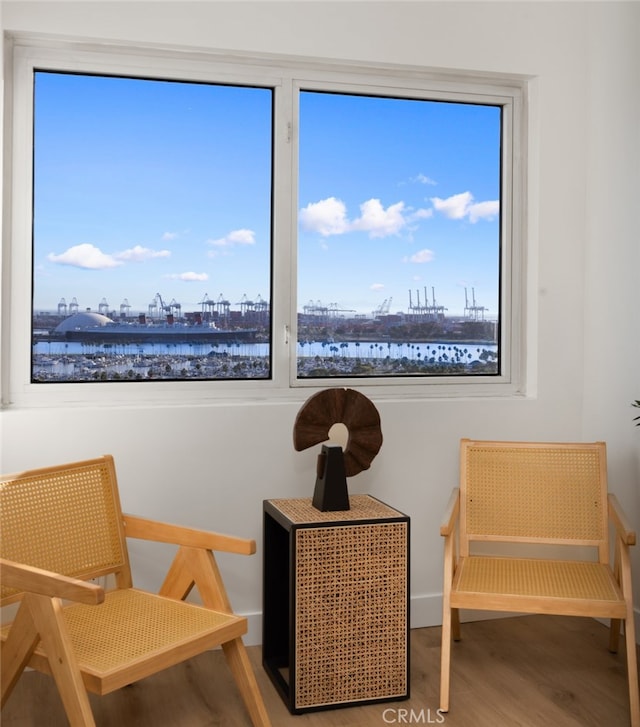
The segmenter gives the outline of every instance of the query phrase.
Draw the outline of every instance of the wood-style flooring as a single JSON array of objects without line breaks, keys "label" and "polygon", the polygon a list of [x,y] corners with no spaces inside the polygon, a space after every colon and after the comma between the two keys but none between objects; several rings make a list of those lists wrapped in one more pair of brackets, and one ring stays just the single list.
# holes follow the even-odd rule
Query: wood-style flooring
[{"label": "wood-style flooring", "polygon": [[[521,616],[462,624],[462,641],[453,644],[450,712],[442,717],[438,713],[440,627],[415,629],[411,633],[411,698],[407,700],[291,715],[262,668],[260,647],[249,647],[249,653],[274,727],[374,727],[388,725],[442,724],[446,727],[628,727],[629,710],[624,639],[617,654],[608,653],[608,628],[593,619],[549,616]],[[213,651],[105,697],[91,696],[97,727],[252,727],[220,651]],[[25,672],[2,712],[1,727],[63,727],[67,722],[53,680],[36,672]]]}]

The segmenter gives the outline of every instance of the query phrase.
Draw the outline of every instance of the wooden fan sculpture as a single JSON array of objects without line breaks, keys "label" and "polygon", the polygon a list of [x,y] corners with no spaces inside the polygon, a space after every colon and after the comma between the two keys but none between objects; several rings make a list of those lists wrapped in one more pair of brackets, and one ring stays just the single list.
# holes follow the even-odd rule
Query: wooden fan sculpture
[{"label": "wooden fan sculpture", "polygon": [[[294,447],[297,452],[322,443],[322,451],[318,457],[316,481],[312,505],[322,511],[350,510],[346,479],[368,468],[380,449],[383,440],[379,413],[373,403],[365,396],[356,390],[345,388],[330,388],[317,393],[309,398],[299,411],[294,424]],[[348,433],[347,445],[344,451],[340,445],[329,442],[331,428],[336,424],[344,424]]]}]

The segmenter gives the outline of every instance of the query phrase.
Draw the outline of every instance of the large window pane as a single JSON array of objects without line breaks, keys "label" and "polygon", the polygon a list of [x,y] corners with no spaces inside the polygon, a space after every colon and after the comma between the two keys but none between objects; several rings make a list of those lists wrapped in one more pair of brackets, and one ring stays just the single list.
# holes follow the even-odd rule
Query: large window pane
[{"label": "large window pane", "polygon": [[298,319],[298,378],[498,375],[501,371],[499,327],[501,248],[501,106],[302,91],[300,95],[298,270],[297,291]]},{"label": "large window pane", "polygon": [[35,75],[34,120],[33,321],[32,382],[129,381],[168,379],[263,379],[271,377],[271,315],[272,89],[37,71]]}]

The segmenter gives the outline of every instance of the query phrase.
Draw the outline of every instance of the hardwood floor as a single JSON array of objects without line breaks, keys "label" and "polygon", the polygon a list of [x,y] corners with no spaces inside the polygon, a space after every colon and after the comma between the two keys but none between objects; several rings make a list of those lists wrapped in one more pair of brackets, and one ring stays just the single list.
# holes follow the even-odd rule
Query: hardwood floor
[{"label": "hardwood floor", "polygon": [[[440,627],[413,629],[411,636],[411,699],[291,716],[263,670],[259,646],[248,648],[274,727],[368,727],[409,724],[442,724],[446,727],[627,727],[629,715],[624,639],[616,656],[608,651],[608,628],[591,619],[548,616],[525,616],[503,619],[462,624],[462,641],[453,645],[450,713],[438,715]],[[105,697],[90,696],[98,727],[250,727],[250,723],[220,651],[211,652]],[[53,680],[33,671],[23,675],[2,712],[2,727],[64,727],[67,723]]]}]

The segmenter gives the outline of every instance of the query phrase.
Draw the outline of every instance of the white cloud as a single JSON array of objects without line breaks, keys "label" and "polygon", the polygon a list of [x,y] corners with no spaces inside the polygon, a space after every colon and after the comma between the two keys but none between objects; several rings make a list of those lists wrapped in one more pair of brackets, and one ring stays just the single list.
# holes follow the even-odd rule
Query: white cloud
[{"label": "white cloud", "polygon": [[163,234],[161,239],[164,241],[171,241],[177,238],[179,233],[173,232],[168,231],[164,233]]},{"label": "white cloud", "polygon": [[59,255],[51,253],[47,256],[48,260],[53,263],[88,269],[100,270],[114,268],[123,264],[122,262],[111,255],[103,253],[100,249],[89,243],[85,243],[71,247]]},{"label": "white cloud", "polygon": [[469,207],[469,218],[471,223],[474,223],[480,219],[486,219],[490,220],[499,215],[499,200],[494,200],[492,201],[487,201],[474,204]]},{"label": "white cloud", "polygon": [[467,191],[450,197],[446,199],[442,199],[438,197],[431,198],[434,208],[450,219],[463,219],[468,213],[468,208],[473,198],[472,194]]},{"label": "white cloud", "polygon": [[368,233],[371,238],[384,237],[398,233],[407,223],[405,212],[404,202],[398,202],[384,209],[379,199],[370,199],[360,205],[360,217],[350,221],[347,216],[347,211],[344,202],[334,197],[332,197],[310,204],[300,210],[300,220],[303,228],[308,231],[317,233],[325,237],[343,234],[353,231],[363,231]]},{"label": "white cloud", "polygon": [[447,218],[456,220],[468,218],[471,223],[475,224],[478,220],[485,219],[489,220],[494,218],[499,212],[499,201],[495,200],[479,202],[474,202],[474,198],[471,192],[467,191],[462,193],[451,196],[445,199],[434,197],[431,200],[435,210],[444,214]]},{"label": "white cloud", "polygon": [[161,250],[157,251],[137,245],[131,248],[118,253],[110,254],[104,253],[97,247],[89,243],[84,243],[70,248],[60,255],[51,253],[46,257],[50,262],[87,269],[103,270],[118,267],[127,262],[143,262],[150,259],[170,257],[171,253],[167,250]]},{"label": "white cloud", "polygon": [[331,197],[315,203],[310,203],[304,208],[300,210],[300,221],[304,229],[313,232],[317,232],[323,236],[327,236],[341,234],[348,231],[349,227],[346,215],[346,208],[343,202],[333,197]]},{"label": "white cloud", "polygon": [[375,283],[370,286],[370,290],[375,291],[379,291],[384,289],[385,285],[381,283]]},{"label": "white cloud", "polygon": [[426,219],[433,217],[433,209],[421,208],[411,213],[410,218],[411,220]]},{"label": "white cloud", "polygon": [[197,273],[191,271],[177,274],[173,274],[165,276],[167,279],[180,280],[188,282],[201,282],[206,281],[210,278],[207,273]]},{"label": "white cloud", "polygon": [[434,258],[434,254],[432,250],[428,249],[422,249],[411,256],[403,258],[403,262],[407,262],[421,264],[431,262]]},{"label": "white cloud", "polygon": [[420,173],[412,180],[422,184],[431,185],[437,185],[437,182],[432,179],[429,177],[421,173]]},{"label": "white cloud", "polygon": [[360,205],[361,216],[352,223],[351,228],[354,230],[359,230],[368,232],[370,237],[375,238],[384,237],[396,234],[407,224],[403,214],[404,208],[404,202],[398,202],[384,209],[379,199],[371,199]]},{"label": "white cloud", "polygon": [[228,248],[243,245],[251,245],[255,244],[255,232],[248,229],[240,229],[229,232],[225,237],[207,240],[208,244],[220,248]]},{"label": "white cloud", "polygon": [[146,260],[157,258],[165,258],[171,256],[171,252],[167,250],[156,251],[137,245],[134,247],[114,255],[114,259],[130,262],[142,262]]}]

